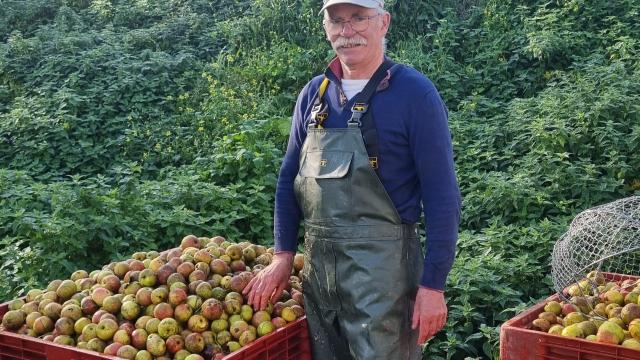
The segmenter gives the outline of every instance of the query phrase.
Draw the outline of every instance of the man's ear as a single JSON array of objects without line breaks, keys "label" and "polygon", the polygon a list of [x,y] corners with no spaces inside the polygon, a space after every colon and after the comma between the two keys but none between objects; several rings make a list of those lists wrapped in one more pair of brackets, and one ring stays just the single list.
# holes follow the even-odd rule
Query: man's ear
[{"label": "man's ear", "polygon": [[386,12],[381,16],[382,20],[382,29],[383,29],[385,34],[386,34],[389,28],[391,20],[391,16],[389,12]]},{"label": "man's ear", "polygon": [[322,26],[323,30],[325,33],[325,38],[329,41],[330,41],[330,37],[329,34],[325,28],[324,23],[324,21],[328,21],[329,17],[328,12],[327,10],[324,10],[323,18],[323,22]]}]

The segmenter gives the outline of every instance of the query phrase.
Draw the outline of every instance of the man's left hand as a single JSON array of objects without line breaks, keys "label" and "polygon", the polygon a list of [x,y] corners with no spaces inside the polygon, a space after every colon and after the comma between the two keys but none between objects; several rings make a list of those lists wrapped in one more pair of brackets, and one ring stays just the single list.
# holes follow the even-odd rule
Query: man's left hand
[{"label": "man's left hand", "polygon": [[419,345],[423,344],[430,338],[443,328],[446,322],[447,316],[447,310],[443,293],[438,291],[426,288],[420,287],[417,292],[412,321],[412,329],[419,329],[418,342]]}]

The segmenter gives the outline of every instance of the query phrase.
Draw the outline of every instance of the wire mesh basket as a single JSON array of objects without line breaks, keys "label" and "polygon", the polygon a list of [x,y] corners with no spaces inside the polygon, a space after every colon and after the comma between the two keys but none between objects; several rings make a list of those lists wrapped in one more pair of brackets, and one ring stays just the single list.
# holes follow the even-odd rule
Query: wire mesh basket
[{"label": "wire mesh basket", "polygon": [[[568,230],[555,244],[552,256],[552,278],[555,289],[564,300],[577,296],[598,296],[603,289],[604,279],[601,272],[607,272],[632,275],[640,275],[640,197],[633,196],[602,205],[583,211],[574,218]],[[635,283],[629,283],[624,286],[635,287]]]}]

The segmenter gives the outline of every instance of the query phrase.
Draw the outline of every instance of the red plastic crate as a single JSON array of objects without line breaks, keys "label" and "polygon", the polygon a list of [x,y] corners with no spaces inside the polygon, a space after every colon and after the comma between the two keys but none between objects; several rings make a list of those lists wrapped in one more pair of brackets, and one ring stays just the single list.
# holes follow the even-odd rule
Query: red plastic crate
[{"label": "red plastic crate", "polygon": [[[531,329],[531,324],[544,309],[545,304],[549,301],[554,300],[559,301],[559,296],[556,294],[539,303],[501,325],[500,338],[500,360],[640,360],[640,351],[609,344],[599,343],[577,338],[570,338],[538,331]],[[605,278],[609,281],[620,281],[628,279],[640,279],[636,276],[605,273]]]},{"label": "red plastic crate", "polygon": [[311,360],[311,355],[306,317],[303,317],[295,321],[269,335],[259,338],[250,345],[224,357],[224,360]]},{"label": "red plastic crate", "polygon": [[[303,317],[277,330],[273,333],[258,339],[249,345],[223,358],[225,360],[311,360],[311,355],[306,317]],[[111,359],[115,360],[119,358],[73,347],[53,343],[36,338],[5,331],[0,331],[0,360],[90,360]],[[8,311],[8,303],[0,304],[0,318]]]}]

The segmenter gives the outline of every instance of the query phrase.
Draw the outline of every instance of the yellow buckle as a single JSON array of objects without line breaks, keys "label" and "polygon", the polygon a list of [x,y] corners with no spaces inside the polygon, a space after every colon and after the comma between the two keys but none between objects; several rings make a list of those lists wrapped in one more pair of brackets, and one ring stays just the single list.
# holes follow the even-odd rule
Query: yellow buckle
[{"label": "yellow buckle", "polygon": [[378,158],[376,157],[369,157],[369,161],[370,165],[373,169],[378,169]]},{"label": "yellow buckle", "polygon": [[357,103],[353,105],[352,109],[353,111],[362,112],[366,111],[366,104],[362,103]]}]

